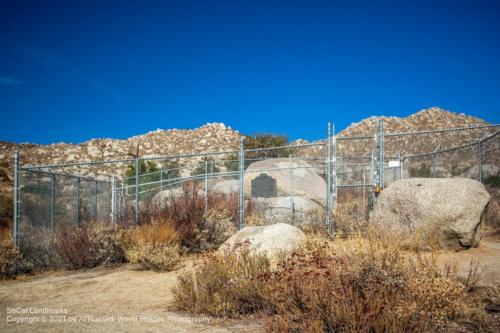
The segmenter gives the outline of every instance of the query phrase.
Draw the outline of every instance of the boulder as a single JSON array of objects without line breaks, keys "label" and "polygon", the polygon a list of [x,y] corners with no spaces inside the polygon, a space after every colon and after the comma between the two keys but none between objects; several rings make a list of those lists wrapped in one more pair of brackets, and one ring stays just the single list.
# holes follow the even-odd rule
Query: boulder
[{"label": "boulder", "polygon": [[284,223],[279,223],[275,224],[262,226],[247,226],[229,238],[218,250],[233,250],[242,245],[249,248],[253,252],[261,254],[265,254],[271,257],[283,252],[289,252],[297,249],[306,237],[301,230],[291,225]]},{"label": "boulder", "polygon": [[[483,179],[485,179],[491,176],[494,176],[499,174],[500,172],[500,168],[493,164],[483,164],[482,167],[482,173]],[[475,165],[462,174],[461,177],[466,178],[478,179],[479,177],[479,166]]]},{"label": "boulder", "polygon": [[[289,195],[291,187],[290,176],[290,160],[287,158],[275,158],[255,162],[249,165],[245,171],[244,184],[244,191],[246,196],[251,196],[251,181],[263,173],[276,180],[277,192],[277,196],[285,196]],[[326,182],[315,170],[313,166],[302,160],[293,158],[292,163],[293,170],[292,174],[293,180],[293,191],[294,195],[307,197],[316,200],[320,202],[324,202],[326,194]]]},{"label": "boulder", "polygon": [[[181,187],[174,187],[176,188],[172,188],[166,189],[155,194],[152,200],[153,205],[157,206],[162,207],[167,203],[173,198],[175,199],[183,196],[184,192],[183,188]],[[204,191],[200,189],[197,193],[198,195],[199,196],[204,197],[205,195]]]},{"label": "boulder", "polygon": [[268,223],[292,223],[292,201],[293,199],[294,210],[294,214],[293,218],[296,223],[305,223],[307,224],[315,221],[308,221],[316,215],[307,213],[314,211],[321,211],[325,209],[322,206],[312,200],[305,197],[296,197],[285,196],[283,197],[263,198],[259,198],[254,201],[256,210],[262,213]]},{"label": "boulder", "polygon": [[239,189],[239,181],[237,180],[223,180],[218,182],[212,187],[212,191],[219,192],[224,194],[229,195],[233,193],[238,193]]},{"label": "boulder", "polygon": [[378,199],[374,210],[370,216],[370,223],[391,230],[413,242],[419,239],[425,241],[429,245],[456,250],[478,246],[480,240],[482,236],[482,227],[484,220],[485,210],[491,197],[480,182],[471,179],[459,178],[413,178],[396,181],[382,191]]}]

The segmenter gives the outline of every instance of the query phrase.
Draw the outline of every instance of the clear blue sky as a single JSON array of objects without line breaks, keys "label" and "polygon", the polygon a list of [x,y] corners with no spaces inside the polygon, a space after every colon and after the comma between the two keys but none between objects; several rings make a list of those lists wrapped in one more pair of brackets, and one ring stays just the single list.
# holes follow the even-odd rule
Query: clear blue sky
[{"label": "clear blue sky", "polygon": [[222,122],[247,134],[271,131],[288,135],[292,138],[316,139],[325,136],[327,121],[332,120],[341,129],[370,115],[390,115],[405,116],[426,107],[436,106],[481,117],[491,122],[500,122],[500,1],[323,1],[129,1],[40,1],[0,0],[0,140],[42,143],[61,142],[80,142],[96,137],[124,138],[159,128],[195,128],[207,122]]}]

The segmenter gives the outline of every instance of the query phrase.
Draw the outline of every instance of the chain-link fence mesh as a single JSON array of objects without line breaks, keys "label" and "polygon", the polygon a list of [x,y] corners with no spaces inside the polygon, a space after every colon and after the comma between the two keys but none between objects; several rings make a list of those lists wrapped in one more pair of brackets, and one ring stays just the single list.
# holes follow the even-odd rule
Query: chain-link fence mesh
[{"label": "chain-link fence mesh", "polygon": [[[490,189],[500,188],[500,135],[491,128],[480,131],[476,129],[457,131],[387,134],[381,139],[379,129],[374,128],[372,135],[361,137],[338,137],[335,141],[293,145],[282,147],[251,149],[226,152],[183,155],[161,158],[155,157],[106,162],[39,169],[20,168],[19,173],[18,223],[20,235],[28,228],[52,230],[63,223],[74,225],[88,220],[109,221],[116,223],[143,223],[155,215],[162,216],[162,209],[172,212],[177,204],[184,207],[188,204],[203,218],[211,215],[213,211],[220,211],[238,227],[283,222],[304,226],[324,225],[331,217],[335,222],[338,231],[346,234],[356,232],[364,227],[376,197],[375,193],[382,175],[382,188],[402,178],[419,177],[466,177],[480,180]],[[330,196],[334,202],[327,203]]]}]

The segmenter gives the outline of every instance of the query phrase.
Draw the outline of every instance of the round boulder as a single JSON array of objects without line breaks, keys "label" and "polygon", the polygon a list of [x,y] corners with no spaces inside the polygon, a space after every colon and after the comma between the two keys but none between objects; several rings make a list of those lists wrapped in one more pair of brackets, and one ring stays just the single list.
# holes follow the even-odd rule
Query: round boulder
[{"label": "round boulder", "polygon": [[279,223],[275,224],[262,226],[247,226],[229,238],[218,250],[234,250],[241,246],[247,247],[253,252],[266,255],[272,257],[282,252],[290,252],[298,248],[305,238],[306,237],[301,230],[291,225],[284,223]]},{"label": "round boulder", "polygon": [[[425,245],[458,250],[477,246],[482,236],[482,227],[486,210],[490,197],[488,193],[480,182],[471,179],[459,178],[414,178],[399,180],[384,189],[378,198],[374,211],[370,214],[370,224],[380,226],[384,229],[389,229],[406,238],[416,246]],[[420,244],[421,240],[425,244]]]}]

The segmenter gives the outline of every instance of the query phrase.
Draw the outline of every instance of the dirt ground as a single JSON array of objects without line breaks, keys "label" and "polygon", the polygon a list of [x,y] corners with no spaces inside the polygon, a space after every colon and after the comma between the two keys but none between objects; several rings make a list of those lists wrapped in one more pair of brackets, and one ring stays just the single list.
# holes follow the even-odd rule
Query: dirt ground
[{"label": "dirt ground", "polygon": [[[86,331],[99,332],[254,332],[261,330],[258,324],[250,319],[238,320],[219,320],[212,318],[168,311],[168,306],[172,299],[170,288],[175,282],[178,272],[158,273],[147,271],[133,271],[130,266],[115,268],[103,268],[81,271],[47,273],[25,279],[0,282],[0,332],[24,332],[28,331],[47,332],[82,332]],[[54,314],[43,314],[29,312],[46,311],[43,309],[61,311],[65,313]],[[35,321],[17,323],[13,320],[24,321]],[[29,313],[16,313],[25,310]]]},{"label": "dirt ground", "polygon": [[[0,282],[0,311],[2,311],[0,322],[0,332],[23,332],[27,331],[48,332],[81,332],[85,331],[108,332],[254,332],[261,330],[258,320],[252,319],[218,321],[213,318],[173,312],[167,309],[172,299],[170,288],[174,284],[179,271],[164,273],[132,270],[130,265],[116,268],[103,268],[66,272],[45,273],[40,275],[14,280]],[[481,285],[500,283],[500,240],[484,240],[478,248],[459,252],[443,251],[438,253],[436,259],[438,265],[443,266],[448,262],[456,262],[460,274],[467,274],[471,260],[478,260],[485,269],[482,275]],[[185,264],[189,268],[191,260]],[[56,315],[49,312],[60,311]]]}]

